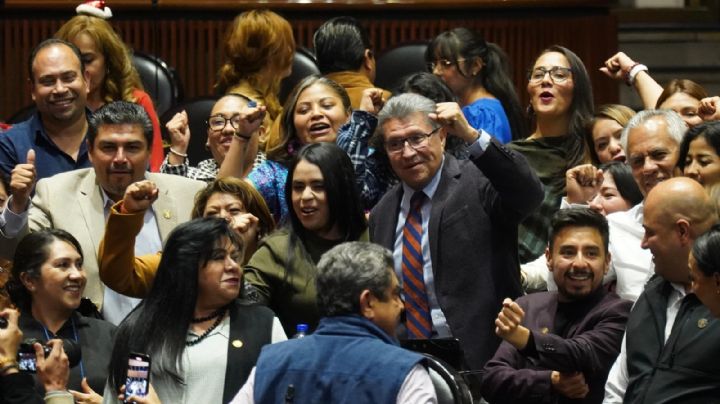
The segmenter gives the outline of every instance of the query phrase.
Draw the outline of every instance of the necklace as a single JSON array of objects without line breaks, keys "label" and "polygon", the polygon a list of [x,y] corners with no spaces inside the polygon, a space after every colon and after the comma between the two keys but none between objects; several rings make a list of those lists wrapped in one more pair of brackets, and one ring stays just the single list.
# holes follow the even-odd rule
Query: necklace
[{"label": "necklace", "polygon": [[202,323],[211,319],[215,318],[221,314],[222,312],[223,314],[226,307],[222,307],[219,309],[207,316],[198,318],[193,318],[191,319],[191,323]]},{"label": "necklace", "polygon": [[186,341],[185,346],[190,347],[196,345],[209,336],[210,333],[216,328],[217,328],[222,321],[227,307],[222,307],[217,313],[217,318],[215,322],[202,334],[196,339],[190,341]]}]

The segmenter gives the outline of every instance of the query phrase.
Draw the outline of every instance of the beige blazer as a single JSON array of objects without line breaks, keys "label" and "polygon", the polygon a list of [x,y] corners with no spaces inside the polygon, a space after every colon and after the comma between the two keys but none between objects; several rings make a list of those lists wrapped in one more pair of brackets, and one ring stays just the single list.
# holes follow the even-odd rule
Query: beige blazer
[{"label": "beige blazer", "polygon": [[[84,267],[87,277],[87,284],[84,295],[92,300],[98,307],[102,307],[104,287],[99,278],[98,261],[98,249],[104,234],[105,222],[102,194],[93,167],[63,173],[38,181],[28,216],[28,222],[16,239],[0,238],[0,256],[12,257],[18,241],[28,232],[48,228],[57,228],[70,232],[79,242],[84,254]],[[146,173],[146,178],[154,182],[159,190],[159,196],[153,207],[162,243],[175,226],[190,219],[195,194],[206,186],[205,182],[188,179],[184,177],[166,174]]]}]

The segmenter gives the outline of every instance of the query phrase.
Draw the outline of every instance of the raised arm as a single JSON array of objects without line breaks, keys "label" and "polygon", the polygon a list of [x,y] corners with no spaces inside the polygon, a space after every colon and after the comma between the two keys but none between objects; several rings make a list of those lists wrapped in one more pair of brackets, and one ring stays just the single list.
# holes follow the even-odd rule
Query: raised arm
[{"label": "raised arm", "polygon": [[99,249],[99,272],[101,280],[109,287],[117,292],[131,297],[144,298],[151,288],[160,260],[160,253],[134,257],[135,238],[142,228],[145,212],[157,198],[158,191],[154,183],[146,180],[131,184],[127,189],[123,200],[117,203],[112,207],[106,226],[105,234]]},{"label": "raised arm", "polygon": [[239,125],[232,140],[230,147],[221,164],[218,174],[218,178],[228,177],[229,176],[243,178],[250,172],[255,156],[246,156],[247,147],[252,136],[262,137],[265,130],[270,130],[262,125],[266,114],[266,107],[262,105],[258,105],[253,102],[249,104],[239,114]]},{"label": "raised arm", "polygon": [[658,99],[663,90],[662,86],[657,83],[649,74],[646,67],[636,62],[623,52],[619,52],[606,60],[604,66],[598,69],[611,78],[618,80],[624,80],[628,85],[632,85],[642,100],[645,109],[654,109]]}]

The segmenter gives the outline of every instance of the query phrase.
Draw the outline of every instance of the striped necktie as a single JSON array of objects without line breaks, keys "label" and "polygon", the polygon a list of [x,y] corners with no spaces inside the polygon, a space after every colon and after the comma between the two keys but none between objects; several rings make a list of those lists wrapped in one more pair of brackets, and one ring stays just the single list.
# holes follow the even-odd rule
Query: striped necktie
[{"label": "striped necktie", "polygon": [[427,197],[421,190],[414,193],[411,199],[409,212],[403,228],[402,266],[403,280],[403,290],[405,299],[406,325],[408,332],[408,338],[416,339],[423,338],[430,338],[432,330],[432,324],[423,273],[422,232],[422,207]]}]

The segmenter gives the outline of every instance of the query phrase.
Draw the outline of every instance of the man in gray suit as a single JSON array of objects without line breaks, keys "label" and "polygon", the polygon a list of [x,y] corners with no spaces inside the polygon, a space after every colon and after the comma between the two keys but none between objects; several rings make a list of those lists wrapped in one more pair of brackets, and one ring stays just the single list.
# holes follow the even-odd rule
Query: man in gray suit
[{"label": "man in gray suit", "polygon": [[137,238],[135,249],[136,255],[154,253],[161,250],[163,241],[176,225],[190,219],[194,196],[206,183],[171,175],[147,173],[152,137],[152,124],[142,107],[133,103],[119,101],[108,104],[97,111],[91,118],[87,137],[89,156],[93,167],[59,174],[38,181],[31,205],[28,201],[32,187],[32,164],[25,164],[22,172],[24,180],[15,182],[24,185],[14,188],[12,197],[18,206],[30,206],[7,223],[0,241],[0,256],[11,258],[18,240],[28,232],[48,228],[58,228],[68,231],[79,240],[85,256],[84,269],[87,273],[86,296],[101,308],[105,319],[118,324],[139,300],[122,296],[103,286],[99,278],[97,253],[104,231],[106,218],[112,205],[123,197],[126,188],[129,184],[144,179],[154,181],[160,191],[158,199],[146,215],[143,228]]},{"label": "man in gray suit", "polygon": [[[391,98],[378,115],[378,136],[387,154],[392,168],[401,181],[382,198],[370,214],[370,239],[393,251],[395,269],[402,284],[406,303],[406,334],[399,337],[419,338],[458,337],[468,368],[479,371],[494,353],[500,342],[494,331],[494,321],[505,297],[515,298],[521,295],[520,277],[517,246],[517,224],[528,214],[539,206],[543,197],[542,185],[523,157],[497,142],[487,133],[470,127],[456,103],[436,103],[417,94],[405,94]],[[459,161],[443,151],[448,132],[462,139],[469,145],[470,160]]]}]

